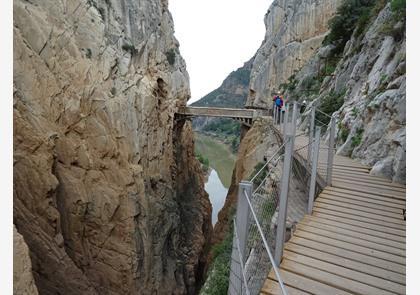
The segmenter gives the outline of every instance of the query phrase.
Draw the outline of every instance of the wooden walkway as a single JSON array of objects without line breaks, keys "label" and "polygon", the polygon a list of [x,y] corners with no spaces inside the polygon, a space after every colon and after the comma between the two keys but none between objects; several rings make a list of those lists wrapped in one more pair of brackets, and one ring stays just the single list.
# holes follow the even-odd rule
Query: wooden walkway
[{"label": "wooden walkway", "polygon": [[[406,191],[404,185],[393,183],[386,179],[370,175],[370,168],[363,165],[352,159],[336,155],[334,159],[332,186],[325,187],[314,203],[313,215],[307,215],[298,223],[297,228],[292,237],[286,244],[280,272],[289,294],[317,294],[322,295],[335,294],[405,294],[405,280],[406,246],[405,242],[406,228],[403,211],[406,205]],[[262,289],[260,294],[282,294],[272,269]],[[318,174],[326,174],[326,153],[325,146],[321,146]],[[306,145],[307,137],[296,137],[295,143],[297,149]],[[303,149],[298,152],[301,157],[306,157],[307,150]]]}]

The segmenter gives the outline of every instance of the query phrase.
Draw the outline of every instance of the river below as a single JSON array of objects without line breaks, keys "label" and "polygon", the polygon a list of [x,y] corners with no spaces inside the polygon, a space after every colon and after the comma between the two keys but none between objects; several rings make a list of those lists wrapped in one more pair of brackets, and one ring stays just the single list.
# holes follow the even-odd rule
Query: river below
[{"label": "river below", "polygon": [[209,194],[209,198],[213,208],[212,213],[212,224],[214,225],[217,221],[217,216],[224,204],[230,184],[233,170],[235,165],[236,157],[230,150],[228,146],[211,137],[195,132],[195,147],[196,153],[198,153],[209,160],[210,171],[205,187],[206,192]]}]

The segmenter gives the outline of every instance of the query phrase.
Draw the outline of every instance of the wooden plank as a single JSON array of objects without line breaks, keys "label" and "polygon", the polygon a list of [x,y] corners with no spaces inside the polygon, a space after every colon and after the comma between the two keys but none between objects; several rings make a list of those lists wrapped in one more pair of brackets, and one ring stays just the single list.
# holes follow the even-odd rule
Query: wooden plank
[{"label": "wooden plank", "polygon": [[[363,212],[359,212],[355,210],[347,209],[341,207],[329,205],[321,203],[316,202],[313,207],[319,211],[317,212],[322,212],[330,214],[333,214],[337,216],[342,216],[350,219],[354,219],[374,224],[387,226],[401,230],[405,230],[405,221],[400,222],[396,219],[392,219],[378,215],[375,215]],[[330,212],[326,212],[326,210]]]},{"label": "wooden plank", "polygon": [[341,234],[359,239],[371,242],[378,244],[387,246],[403,250],[405,250],[405,243],[401,242],[397,242],[389,239],[375,236],[343,228],[318,222],[315,220],[305,218],[300,221],[298,225],[306,225],[330,231],[331,232]]},{"label": "wooden plank", "polygon": [[338,182],[344,182],[349,184],[350,185],[355,184],[353,185],[359,186],[363,186],[363,188],[367,187],[374,190],[376,189],[389,191],[393,193],[395,193],[399,195],[403,195],[407,194],[405,188],[401,188],[397,187],[389,186],[385,184],[380,184],[365,182],[354,179],[350,178],[352,177],[346,178],[337,178],[336,176],[335,181]]},{"label": "wooden plank", "polygon": [[393,219],[404,221],[404,218],[402,210],[396,213],[394,212],[390,212],[387,210],[383,210],[377,209],[363,205],[351,204],[352,203],[343,202],[330,198],[326,198],[322,196],[319,196],[316,201],[322,203],[333,205],[349,209],[353,209],[358,211],[361,212],[366,212],[366,213],[379,215]]},{"label": "wooden plank", "polygon": [[[355,170],[365,172],[365,171],[370,172],[371,168],[363,166],[355,165],[354,165],[351,163],[346,162],[346,161],[334,159],[333,168],[337,169],[350,170]],[[327,162],[326,155],[320,154],[322,160],[320,164],[322,164],[323,168],[327,166]]]},{"label": "wooden plank", "polygon": [[367,198],[354,195],[325,190],[318,196],[320,197],[329,198],[356,204],[365,204],[365,206],[372,206],[372,208],[379,208],[382,210],[388,210],[394,212],[402,212],[406,207],[402,204],[397,204],[385,201],[374,199]]},{"label": "wooden plank", "polygon": [[407,188],[403,185],[398,183],[392,182],[389,180],[383,178],[379,178],[375,176],[369,174],[363,173],[365,174],[345,173],[337,171],[333,174],[333,178],[340,179],[351,179],[359,181],[357,182],[376,184],[381,184],[394,188],[406,189]]},{"label": "wooden plank", "polygon": [[405,193],[405,187],[403,187],[397,186],[392,183],[383,181],[384,180],[378,180],[371,178],[367,176],[358,176],[353,174],[349,175],[345,175],[337,173],[333,173],[333,178],[337,181],[356,181],[358,184],[363,185],[379,185],[387,188],[394,189],[398,191],[401,190]]},{"label": "wooden plank", "polygon": [[397,235],[391,233],[391,234],[380,231],[376,229],[365,228],[357,225],[353,225],[349,223],[345,223],[341,221],[337,221],[328,219],[323,217],[319,218],[315,216],[306,215],[303,220],[304,221],[308,220],[309,221],[313,221],[321,224],[327,226],[332,226],[336,228],[349,230],[355,232],[362,233],[370,236],[397,242],[398,243],[405,245],[405,237]]},{"label": "wooden plank", "polygon": [[[351,270],[351,269],[326,262],[302,255],[287,251],[284,251],[284,258],[288,260],[299,264],[299,269],[301,268],[300,264],[336,275],[349,280],[365,284],[369,286],[388,291],[394,292],[400,294],[405,294],[405,286],[397,283],[386,280],[357,271]],[[335,283],[340,285],[345,283],[339,280]],[[354,289],[349,291],[355,291]]]},{"label": "wooden plank", "polygon": [[394,293],[392,293],[382,289],[380,289],[342,277],[334,274],[330,272],[323,271],[317,268],[312,267],[302,264],[286,259],[285,258],[281,264],[281,268],[320,282],[334,287],[342,289],[353,294],[370,295],[375,295],[379,294],[386,295],[390,295]]},{"label": "wooden plank", "polygon": [[391,203],[403,205],[405,205],[406,201],[397,199],[390,198],[386,196],[380,196],[367,193],[358,191],[356,191],[346,188],[332,187],[328,186],[330,187],[325,187],[323,192],[335,192],[344,193],[350,195],[358,196],[360,197],[364,197],[368,199],[372,199],[384,201]]},{"label": "wooden plank", "polygon": [[[333,176],[339,174],[347,176],[362,177],[370,176],[369,171],[359,171],[347,170],[337,169],[333,169]],[[326,173],[326,168],[320,167],[319,166],[318,170],[323,173]]]},{"label": "wooden plank", "polygon": [[[319,282],[296,274],[292,272],[287,271],[280,268],[280,273],[281,277],[284,281],[287,286],[291,286],[297,289],[316,295],[351,295],[351,293],[341,290]],[[272,280],[276,280],[275,275],[273,270],[271,270],[268,277]]]},{"label": "wooden plank", "polygon": [[[269,278],[267,278],[261,290],[261,294],[273,295],[277,295],[282,294],[278,282]],[[306,295],[311,294],[295,288],[289,286],[285,286],[286,288],[287,293],[291,295]]]},{"label": "wooden plank", "polygon": [[[359,167],[355,167],[342,165],[338,165],[334,164],[333,167],[333,173],[334,171],[351,172],[360,172],[364,173],[369,174],[370,170],[371,169]],[[327,168],[327,163],[325,162],[320,161],[319,166],[320,169],[322,170],[326,170]]]},{"label": "wooden plank", "polygon": [[323,236],[319,236],[319,235],[299,230],[294,233],[294,236],[302,238],[311,240],[339,248],[355,252],[366,255],[398,264],[405,265],[405,257],[400,256],[373,249],[346,242]]},{"label": "wooden plank", "polygon": [[364,186],[359,186],[355,184],[351,184],[344,182],[339,181],[335,181],[333,180],[332,186],[334,187],[348,189],[352,190],[371,194],[380,196],[384,196],[395,199],[401,200],[405,200],[406,197],[405,194],[395,192],[391,192],[386,190],[378,189],[373,188]]},{"label": "wooden plank", "polygon": [[390,246],[381,244],[358,238],[346,235],[342,233],[333,232],[316,227],[304,223],[300,223],[297,225],[297,229],[302,231],[320,236],[325,237],[338,241],[340,241],[359,246],[399,256],[405,258],[406,253],[404,249],[397,248]]},{"label": "wooden plank", "polygon": [[405,266],[400,264],[374,257],[374,256],[363,254],[349,250],[312,240],[310,240],[296,236],[293,236],[291,240],[285,244],[295,244],[334,255],[338,256],[369,265],[385,269],[386,270],[398,273],[405,275]]},{"label": "wooden plank", "polygon": [[370,265],[350,259],[335,255],[324,252],[320,248],[319,250],[313,249],[296,244],[292,243],[286,243],[285,250],[298,254],[307,256],[322,261],[328,262],[336,265],[343,266],[349,269],[374,276],[403,285],[405,285],[406,279],[405,275],[404,275],[378,267]]},{"label": "wooden plank", "polygon": [[341,216],[332,215],[327,212],[328,213],[314,211],[313,216],[319,217],[327,220],[327,219],[340,222],[340,223],[353,225],[355,226],[359,226],[360,228],[364,228],[374,230],[376,230],[384,233],[391,234],[402,237],[405,237],[405,230],[396,229],[387,227],[386,226],[369,223],[363,222],[357,219],[351,219]]}]

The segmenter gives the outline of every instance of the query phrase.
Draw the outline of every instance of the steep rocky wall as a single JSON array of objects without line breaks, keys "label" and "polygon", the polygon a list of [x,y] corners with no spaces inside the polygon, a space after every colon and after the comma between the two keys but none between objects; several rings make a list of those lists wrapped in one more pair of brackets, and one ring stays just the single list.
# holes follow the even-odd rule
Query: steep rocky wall
[{"label": "steep rocky wall", "polygon": [[246,105],[251,107],[264,108],[271,107],[271,102],[272,92],[279,90],[281,84],[287,81],[290,76],[297,70],[302,67],[320,46],[328,30],[328,21],[334,14],[341,0],[275,0],[271,5],[265,17],[266,34],[263,43],[257,52],[252,67],[250,83],[250,92],[248,96]]},{"label": "steep rocky wall", "polygon": [[32,295],[37,295],[38,291],[36,287],[32,272],[32,264],[29,255],[29,251],[28,247],[23,238],[16,230],[15,226],[13,226],[13,242],[14,246],[13,251],[13,294]]},{"label": "steep rocky wall", "polygon": [[173,23],[165,0],[133,1],[103,0],[33,1],[15,0],[14,8],[14,223],[28,244],[37,288],[41,294],[193,294],[201,269],[200,259],[204,257],[206,238],[211,236],[211,207],[204,189],[199,167],[194,157],[191,125],[174,121],[174,113],[179,105],[184,105],[189,97],[189,79],[173,33]]},{"label": "steep rocky wall", "polygon": [[[339,119],[337,131],[342,143],[338,149],[338,153],[360,159],[366,164],[373,167],[372,174],[384,176],[398,182],[405,182],[406,172],[406,71],[406,52],[405,29],[400,30],[396,28],[406,26],[401,22],[394,22],[389,3],[371,24],[361,40],[354,36],[347,45],[344,53],[344,57],[337,66],[334,79],[328,81],[326,90],[348,89],[344,97],[344,105],[336,114]],[[394,31],[402,31],[401,37],[384,32],[384,26],[394,26]],[[339,135],[348,132],[347,138]]]},{"label": "steep rocky wall", "polygon": [[[387,1],[382,1],[382,9],[379,1],[374,8],[379,10],[364,27],[356,27],[339,58],[334,61],[331,57],[334,46],[328,45],[320,48],[296,75],[296,89],[286,92],[286,96],[290,97],[294,100],[312,100],[311,105],[319,105],[326,99],[342,100],[343,104],[334,115],[337,119],[336,133],[337,143],[337,153],[359,159],[365,164],[373,167],[371,173],[383,176],[398,182],[405,182],[406,154],[406,133],[405,129],[406,121],[406,85],[405,81],[406,69],[406,59],[405,22],[403,16],[397,16]],[[325,76],[327,59],[333,62],[333,70]]]}]

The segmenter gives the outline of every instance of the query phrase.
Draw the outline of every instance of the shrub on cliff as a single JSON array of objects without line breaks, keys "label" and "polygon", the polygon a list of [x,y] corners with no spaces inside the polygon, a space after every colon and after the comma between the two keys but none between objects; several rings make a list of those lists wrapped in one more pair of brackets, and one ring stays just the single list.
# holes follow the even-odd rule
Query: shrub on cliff
[{"label": "shrub on cliff", "polygon": [[229,231],[226,236],[222,242],[213,246],[212,251],[213,261],[211,265],[208,277],[205,284],[201,290],[199,295],[212,295],[227,294],[229,285],[230,263],[231,254],[232,250],[233,234],[233,228],[232,215],[229,220],[230,220],[230,224]]},{"label": "shrub on cliff", "polygon": [[329,21],[330,32],[324,40],[323,45],[331,44],[335,45],[334,53],[337,54],[342,52],[347,42],[351,37],[355,28],[359,25],[360,33],[365,26],[367,25],[370,18],[371,10],[375,5],[377,1],[371,0],[345,0],[337,10],[337,14]]}]

